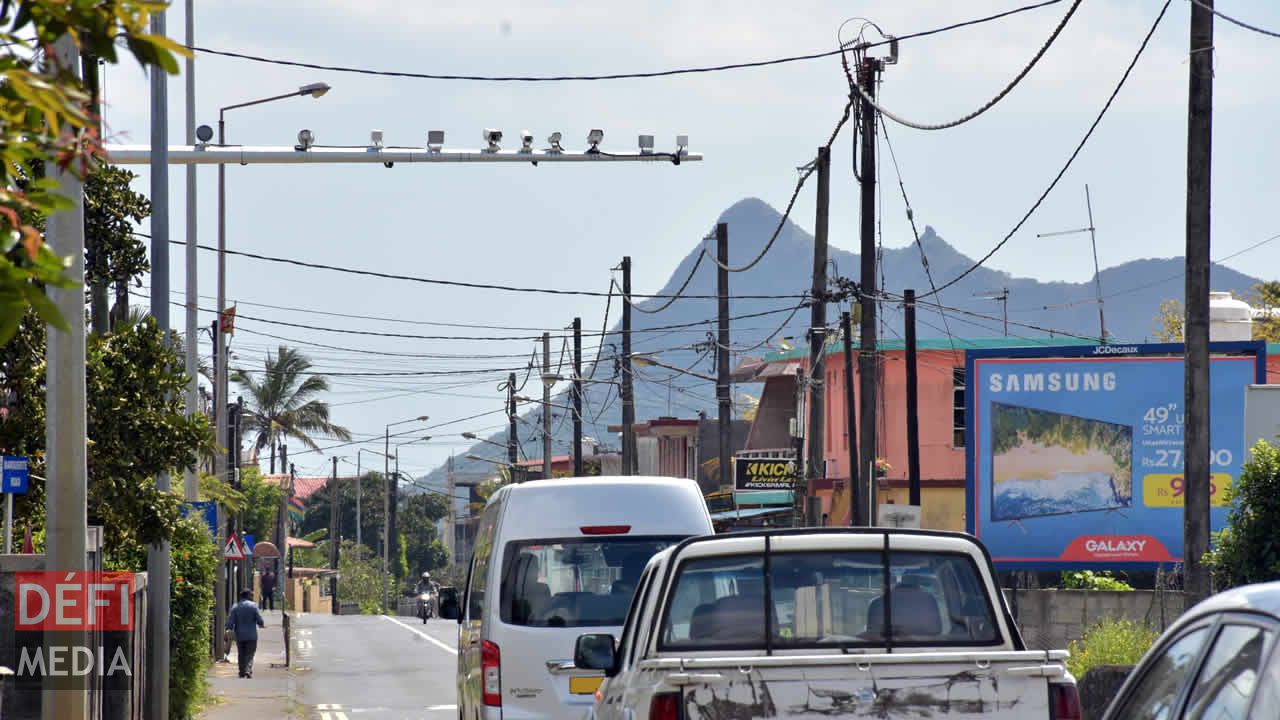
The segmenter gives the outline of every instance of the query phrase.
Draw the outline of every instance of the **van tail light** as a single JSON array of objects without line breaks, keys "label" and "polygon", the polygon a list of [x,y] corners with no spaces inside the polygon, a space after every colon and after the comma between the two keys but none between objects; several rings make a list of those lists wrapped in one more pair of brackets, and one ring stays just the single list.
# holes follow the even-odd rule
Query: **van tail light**
[{"label": "van tail light", "polygon": [[483,641],[481,651],[482,683],[483,704],[487,706],[501,707],[500,651],[497,645],[489,641]]},{"label": "van tail light", "polygon": [[681,720],[681,694],[677,693],[660,693],[652,696],[649,712],[649,720]]},{"label": "van tail light", "polygon": [[1052,683],[1049,685],[1050,703],[1050,720],[1082,720],[1082,709],[1076,684]]}]

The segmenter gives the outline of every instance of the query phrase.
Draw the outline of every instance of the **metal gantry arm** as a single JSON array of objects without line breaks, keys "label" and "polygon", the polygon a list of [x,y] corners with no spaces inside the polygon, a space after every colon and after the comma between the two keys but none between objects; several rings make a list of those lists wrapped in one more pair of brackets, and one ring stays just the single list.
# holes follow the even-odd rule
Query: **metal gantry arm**
[{"label": "metal gantry arm", "polygon": [[[577,152],[546,150],[500,150],[491,152],[479,149],[442,148],[437,150],[426,147],[384,147],[373,145],[362,148],[315,146],[300,150],[293,146],[231,146],[207,144],[169,146],[169,164],[247,165],[252,164],[381,164],[389,167],[397,163],[585,163],[647,162],[690,162],[703,160],[703,155],[682,150],[672,153],[618,152]],[[149,145],[123,145],[109,144],[104,147],[108,162],[121,165],[147,164],[150,160],[151,150]]]}]

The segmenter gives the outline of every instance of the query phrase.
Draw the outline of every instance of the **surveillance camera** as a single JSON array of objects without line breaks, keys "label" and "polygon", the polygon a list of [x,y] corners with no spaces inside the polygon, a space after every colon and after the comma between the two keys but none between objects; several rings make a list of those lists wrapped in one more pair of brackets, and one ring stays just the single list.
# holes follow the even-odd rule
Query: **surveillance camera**
[{"label": "surveillance camera", "polygon": [[392,161],[388,161],[383,163],[385,167],[389,169],[394,167],[394,162]]},{"label": "surveillance camera", "polygon": [[380,129],[375,129],[370,132],[371,141],[371,145],[379,148],[383,146],[383,131]]},{"label": "surveillance camera", "polygon": [[494,153],[500,149],[500,143],[503,137],[502,131],[495,129],[484,129],[482,137],[488,145],[487,150]]},{"label": "surveillance camera", "polygon": [[563,149],[561,145],[562,133],[557,131],[550,134],[547,139],[550,146],[550,151],[555,152],[562,152]]},{"label": "surveillance camera", "polygon": [[429,151],[435,153],[440,152],[443,146],[445,139],[445,132],[442,130],[428,130],[428,136],[427,143]]},{"label": "surveillance camera", "polygon": [[654,136],[651,134],[641,134],[638,138],[638,144],[641,154],[652,154],[654,151]]},{"label": "surveillance camera", "polygon": [[213,129],[208,125],[200,125],[196,130],[196,136],[198,140],[204,143],[208,143],[213,137]]},{"label": "surveillance camera", "polygon": [[534,139],[533,134],[527,130],[523,130],[521,133],[521,138],[522,144],[521,151],[526,153],[531,152]]},{"label": "surveillance camera", "polygon": [[599,129],[593,129],[589,132],[587,140],[590,146],[591,150],[598,151],[598,146],[603,139],[603,130]]},{"label": "surveillance camera", "polygon": [[298,142],[297,149],[302,150],[308,150],[313,144],[315,139],[313,133],[308,129],[303,129],[298,132],[297,137]]},{"label": "surveillance camera", "polygon": [[688,143],[689,145],[688,135],[677,135],[676,140],[676,144],[678,149],[682,151],[687,149]]}]

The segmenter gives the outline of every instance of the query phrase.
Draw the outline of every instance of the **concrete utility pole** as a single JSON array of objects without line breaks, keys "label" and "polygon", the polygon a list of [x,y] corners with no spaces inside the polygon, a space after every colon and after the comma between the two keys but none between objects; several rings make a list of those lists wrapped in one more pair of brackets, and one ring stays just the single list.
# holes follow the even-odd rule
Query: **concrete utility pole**
[{"label": "concrete utility pole", "polygon": [[[859,470],[866,470],[870,489],[867,494],[865,518],[872,524],[876,499],[876,492],[873,468],[877,450],[876,414],[879,376],[877,342],[877,266],[875,237],[876,189],[876,109],[863,97],[860,101],[861,127],[860,167],[861,235],[860,263],[861,267],[861,339],[859,355],[861,461]],[[880,60],[867,57],[858,69],[858,80],[869,97],[874,98],[876,90],[876,76],[882,66]]]},{"label": "concrete utility pole", "polygon": [[542,380],[542,412],[543,436],[542,441],[543,453],[542,467],[543,479],[550,479],[552,472],[551,404],[550,379],[550,333],[544,332],[542,338],[543,365]]},{"label": "concrete utility pole", "polygon": [[[168,115],[167,74],[157,66],[150,70],[151,90],[151,192],[152,214],[150,221],[151,241],[150,311],[167,344],[170,338],[169,194],[168,151]],[[148,648],[147,659],[148,705],[152,718],[167,718],[169,713],[170,645],[170,597],[171,589],[170,545],[166,540],[148,547]],[[151,34],[166,38],[166,12],[161,10],[151,14]],[[156,489],[162,493],[170,490],[170,478],[168,472],[164,471],[156,475]]]},{"label": "concrete utility pole", "polygon": [[[1095,287],[1097,299],[1100,330],[1100,339],[1103,343],[1107,343],[1107,332],[1105,322],[1104,303],[1097,252],[1096,237],[1096,230],[1092,216],[1091,199],[1088,184],[1085,185],[1086,203],[1093,258],[1095,267]],[[1006,326],[1007,324],[1007,309],[1006,311]]]},{"label": "concrete utility pole", "polygon": [[817,162],[818,181],[811,297],[811,313],[809,334],[810,348],[808,371],[809,401],[807,405],[809,426],[805,475],[797,485],[795,493],[796,524],[812,525],[815,518],[808,506],[809,489],[812,483],[824,475],[825,401],[826,296],[827,288],[830,147],[818,147]]},{"label": "concrete utility pole", "polygon": [[904,295],[906,402],[906,431],[908,462],[909,505],[917,507],[921,506],[921,487],[918,382],[916,316],[916,298],[914,289],[905,289]]},{"label": "concrete utility pole", "polygon": [[455,535],[456,505],[455,493],[456,487],[453,456],[451,453],[447,462],[447,494],[448,510],[444,517],[444,535],[443,539],[449,559],[448,564],[452,565],[456,563],[456,539]]},{"label": "concrete utility pole", "polygon": [[340,605],[338,600],[337,583],[337,572],[339,567],[340,551],[340,501],[337,470],[338,459],[335,455],[332,459],[332,472],[329,487],[330,516],[329,529],[329,555],[330,569],[335,572],[330,577],[331,612],[335,615],[339,615]]},{"label": "concrete utility pole", "polygon": [[584,473],[582,443],[582,353],[581,318],[575,317],[573,323],[574,380],[573,385],[573,469],[574,477],[582,477]]},{"label": "concrete utility pole", "polygon": [[520,482],[517,474],[518,452],[518,442],[517,411],[515,398],[516,388],[516,376],[513,371],[509,376],[507,386],[508,391],[507,404],[507,409],[509,425],[508,432],[508,462],[512,471],[512,482]]},{"label": "concrete utility pole", "polygon": [[866,526],[866,516],[862,514],[860,497],[864,495],[860,486],[860,481],[857,427],[853,385],[853,355],[852,348],[853,326],[851,313],[844,312],[840,321],[843,329],[844,395],[848,449],[850,504],[850,522],[852,527]]},{"label": "concrete utility pole", "polygon": [[[188,376],[185,409],[188,416],[199,412],[198,324],[197,219],[197,178],[195,165],[188,165],[186,169],[186,228],[185,333],[185,370]],[[185,143],[194,144],[196,140],[194,53],[185,60]],[[198,471],[194,468],[184,471],[184,498],[189,501],[198,500]],[[194,45],[194,0],[185,0],[185,44],[189,47]]]},{"label": "concrete utility pole", "polygon": [[717,304],[718,326],[716,363],[717,377],[716,387],[718,404],[719,462],[721,484],[735,485],[735,469],[732,459],[731,392],[730,381],[730,333],[729,264],[728,227],[726,223],[718,223],[716,227],[717,257]]},{"label": "concrete utility pole", "polygon": [[623,436],[622,441],[622,474],[627,477],[636,473],[636,451],[634,431],[635,411],[631,351],[631,256],[625,256],[622,260],[623,287],[622,332],[621,388]]},{"label": "concrete utility pole", "polygon": [[[70,260],[63,274],[76,284],[64,289],[50,287],[45,291],[69,327],[65,332],[47,325],[46,413],[46,569],[52,571],[78,571],[86,569],[87,504],[85,328],[83,284],[84,213],[82,184],[73,170],[64,171],[54,162],[46,163],[46,176],[59,181],[58,193],[71,201],[72,207],[52,213],[48,218],[46,235],[52,251]],[[57,678],[48,673],[43,682],[42,716],[45,720],[84,719],[88,710],[88,675],[76,678]],[[55,42],[52,73],[61,70],[75,74],[79,50],[70,35],[64,35]],[[83,631],[68,631],[44,636],[48,644],[84,645]],[[75,683],[71,692],[66,683],[70,679]]]},{"label": "concrete utility pole", "polygon": [[1213,49],[1213,0],[1199,0],[1191,5],[1187,168],[1185,322],[1185,398],[1186,420],[1184,432],[1184,589],[1190,601],[1197,601],[1210,595],[1209,575],[1202,559],[1209,546],[1210,522],[1209,490],[1210,482],[1210,448],[1209,298],[1211,230],[1211,176]]}]

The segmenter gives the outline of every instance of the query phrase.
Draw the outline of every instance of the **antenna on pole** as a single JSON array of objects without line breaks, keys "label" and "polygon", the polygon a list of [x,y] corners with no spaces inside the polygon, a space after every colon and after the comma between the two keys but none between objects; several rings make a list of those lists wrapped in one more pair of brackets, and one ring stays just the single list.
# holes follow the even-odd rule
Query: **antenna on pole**
[{"label": "antenna on pole", "polygon": [[1096,243],[1096,231],[1092,215],[1090,191],[1087,184],[1085,185],[1086,203],[1089,224],[1087,227],[1064,231],[1037,234],[1038,238],[1054,237],[1085,232],[1089,232],[1095,269],[1095,281],[1096,301],[1098,308],[1100,336],[1100,341],[1105,343],[1107,339],[1107,332],[1105,322],[1104,306],[1100,277],[1100,269],[1098,259]]},{"label": "antenna on pole", "polygon": [[1006,338],[1008,335],[1008,310],[1007,303],[1009,295],[1009,291],[1007,287],[1003,287],[999,292],[993,291],[986,293],[975,293],[974,297],[998,301],[1002,302],[1003,333]]}]

